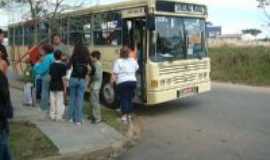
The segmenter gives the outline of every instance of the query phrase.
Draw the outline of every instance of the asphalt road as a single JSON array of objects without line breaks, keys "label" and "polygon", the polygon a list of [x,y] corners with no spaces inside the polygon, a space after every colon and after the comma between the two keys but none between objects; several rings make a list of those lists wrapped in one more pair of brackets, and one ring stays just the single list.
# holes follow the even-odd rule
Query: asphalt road
[{"label": "asphalt road", "polygon": [[145,129],[143,137],[140,143],[134,148],[119,158],[119,160],[270,160],[270,89],[222,84],[213,84],[213,90],[209,93],[194,97],[188,98],[183,100],[160,105],[153,108],[140,108],[137,113],[143,117],[144,121]]}]

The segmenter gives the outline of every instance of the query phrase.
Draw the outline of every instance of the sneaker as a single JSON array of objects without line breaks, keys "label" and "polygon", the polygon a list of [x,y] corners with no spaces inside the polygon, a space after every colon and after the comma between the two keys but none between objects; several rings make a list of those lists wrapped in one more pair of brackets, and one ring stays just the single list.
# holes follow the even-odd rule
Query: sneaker
[{"label": "sneaker", "polygon": [[77,122],[76,125],[77,127],[81,127],[82,126],[80,122]]},{"label": "sneaker", "polygon": [[125,115],[121,117],[121,121],[125,124],[128,124],[128,117]]},{"label": "sneaker", "polygon": [[133,116],[132,115],[128,115],[128,120],[130,123],[133,119]]}]

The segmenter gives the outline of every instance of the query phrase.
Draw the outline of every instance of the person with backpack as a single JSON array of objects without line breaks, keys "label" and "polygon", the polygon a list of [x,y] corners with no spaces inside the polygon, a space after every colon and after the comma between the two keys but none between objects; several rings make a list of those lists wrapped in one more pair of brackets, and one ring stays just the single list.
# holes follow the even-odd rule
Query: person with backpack
[{"label": "person with backpack", "polygon": [[5,75],[1,70],[0,73],[0,159],[3,160],[11,160],[11,157],[8,145],[9,126],[8,118],[9,119],[11,119],[13,116],[13,108],[11,102],[9,88],[7,77]]},{"label": "person with backpack", "polygon": [[70,98],[68,112],[68,117],[70,121],[74,123],[78,126],[80,127],[84,116],[83,117],[84,96],[87,84],[87,79],[86,81],[87,76],[91,70],[91,64],[90,53],[87,47],[82,44],[83,43],[79,43],[75,45],[72,56],[71,55],[70,61],[68,65],[68,67],[72,67],[72,71],[70,81],[69,80]]}]

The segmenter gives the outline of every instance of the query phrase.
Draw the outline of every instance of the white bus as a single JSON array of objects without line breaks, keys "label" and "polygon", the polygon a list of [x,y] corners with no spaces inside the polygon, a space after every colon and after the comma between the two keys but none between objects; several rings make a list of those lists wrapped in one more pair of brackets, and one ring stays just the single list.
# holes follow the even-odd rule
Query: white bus
[{"label": "white bus", "polygon": [[[77,11],[62,14],[59,18],[60,25],[60,29],[59,33],[63,36],[66,44],[72,47],[78,37],[82,40],[89,46],[90,50],[99,50],[102,54],[102,59],[104,70],[104,84],[102,90],[102,100],[108,105],[113,105],[116,99],[115,89],[109,85],[113,63],[115,59],[119,57],[120,48],[126,45],[137,47],[139,52],[138,59],[140,66],[140,70],[138,73],[138,87],[136,93],[137,100],[146,105],[153,105],[175,100],[199,94],[210,91],[211,87],[210,82],[210,60],[207,53],[206,27],[207,11],[207,6],[194,0],[131,0],[129,1],[106,5],[100,5]],[[12,52],[15,59],[26,50],[27,46],[33,44],[33,28],[30,22],[24,22],[22,23],[10,25],[9,30],[9,40]],[[39,39],[44,39],[48,34],[49,30],[46,22],[40,21],[38,34]]]}]

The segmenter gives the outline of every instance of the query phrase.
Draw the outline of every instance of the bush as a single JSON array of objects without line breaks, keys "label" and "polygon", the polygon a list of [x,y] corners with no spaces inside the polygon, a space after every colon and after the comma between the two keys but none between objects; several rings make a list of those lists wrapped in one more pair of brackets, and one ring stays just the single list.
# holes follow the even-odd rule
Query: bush
[{"label": "bush", "polygon": [[211,59],[212,71],[211,75],[212,79],[218,81],[222,81],[236,83],[242,83],[252,85],[270,85],[270,48],[264,47],[231,47],[226,46],[218,48],[209,48],[209,55]]}]

